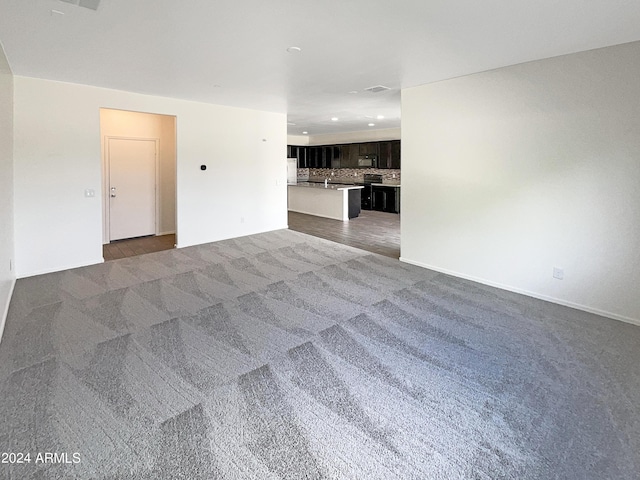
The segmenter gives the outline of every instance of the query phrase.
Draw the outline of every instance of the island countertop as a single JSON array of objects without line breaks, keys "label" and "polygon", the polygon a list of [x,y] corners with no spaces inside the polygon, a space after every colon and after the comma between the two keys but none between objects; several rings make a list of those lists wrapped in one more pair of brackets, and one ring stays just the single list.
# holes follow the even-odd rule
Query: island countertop
[{"label": "island countertop", "polygon": [[334,183],[330,183],[330,182],[325,185],[324,183],[306,182],[301,182],[293,184],[295,183],[288,184],[288,186],[295,187],[307,188],[324,189],[328,189],[341,191],[342,190],[361,189],[365,188],[361,185],[353,185]]}]

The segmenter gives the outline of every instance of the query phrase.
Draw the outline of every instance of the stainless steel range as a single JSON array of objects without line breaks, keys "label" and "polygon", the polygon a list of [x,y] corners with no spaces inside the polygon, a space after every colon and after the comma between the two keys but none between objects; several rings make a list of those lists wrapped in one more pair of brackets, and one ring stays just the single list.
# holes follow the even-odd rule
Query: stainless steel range
[{"label": "stainless steel range", "polygon": [[379,174],[364,174],[362,183],[357,183],[364,186],[361,192],[361,209],[372,210],[372,184],[381,183],[383,176]]}]

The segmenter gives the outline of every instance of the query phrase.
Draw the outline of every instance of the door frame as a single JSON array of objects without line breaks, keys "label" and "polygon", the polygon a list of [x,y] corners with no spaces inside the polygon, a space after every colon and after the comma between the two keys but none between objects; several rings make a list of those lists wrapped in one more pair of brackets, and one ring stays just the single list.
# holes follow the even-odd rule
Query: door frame
[{"label": "door frame", "polygon": [[103,245],[110,244],[110,202],[109,198],[110,158],[109,142],[111,139],[120,140],[147,141],[153,141],[155,145],[155,225],[154,227],[156,236],[158,233],[158,225],[160,201],[159,195],[160,189],[158,188],[159,178],[159,138],[147,137],[137,137],[121,136],[105,135],[104,140],[103,175]]}]

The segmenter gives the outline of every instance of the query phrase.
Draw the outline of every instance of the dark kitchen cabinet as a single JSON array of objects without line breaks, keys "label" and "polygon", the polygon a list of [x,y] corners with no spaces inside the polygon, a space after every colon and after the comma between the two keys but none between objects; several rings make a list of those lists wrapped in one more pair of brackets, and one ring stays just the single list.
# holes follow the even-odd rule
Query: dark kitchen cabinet
[{"label": "dark kitchen cabinet", "polygon": [[395,169],[401,169],[401,140],[392,140],[391,143],[391,149],[390,168]]},{"label": "dark kitchen cabinet", "polygon": [[357,168],[358,164],[357,160],[358,160],[359,153],[358,144],[344,144],[339,146],[340,152],[340,168]]},{"label": "dark kitchen cabinet", "polygon": [[391,158],[391,141],[384,141],[379,143],[379,149],[378,168],[390,168]]},{"label": "dark kitchen cabinet", "polygon": [[287,158],[298,158],[298,168],[362,168],[364,165],[359,165],[358,158],[373,158],[373,166],[379,168],[385,168],[400,169],[400,140],[387,141],[317,146],[301,146],[287,145]]},{"label": "dark kitchen cabinet", "polygon": [[331,168],[332,154],[332,148],[328,146],[323,146],[322,149],[322,157],[321,161],[320,168]]},{"label": "dark kitchen cabinet", "polygon": [[322,146],[322,157],[319,168],[339,168],[339,149],[335,146]]},{"label": "dark kitchen cabinet", "polygon": [[332,168],[332,166],[334,155],[334,150],[333,146],[314,146],[308,148],[309,156],[309,168]]},{"label": "dark kitchen cabinet", "polygon": [[338,146],[339,152],[339,162],[340,168],[349,168],[349,162],[348,164],[349,155],[351,147],[350,145],[340,145]]},{"label": "dark kitchen cabinet", "polygon": [[372,186],[372,209],[374,210],[395,213],[400,213],[400,190],[398,187]]},{"label": "dark kitchen cabinet", "polygon": [[322,160],[322,147],[313,146],[308,148],[309,164],[309,168],[321,168]]},{"label": "dark kitchen cabinet", "polygon": [[336,169],[341,168],[340,161],[340,147],[337,145],[331,147],[332,149],[332,154],[331,167],[332,169]]},{"label": "dark kitchen cabinet", "polygon": [[306,146],[302,146],[287,145],[287,158],[296,158],[297,162],[298,168],[308,168],[308,154],[307,156],[308,150]]},{"label": "dark kitchen cabinet", "polygon": [[349,168],[358,168],[358,158],[360,157],[359,150],[359,145],[357,144],[351,144],[350,152],[349,157]]},{"label": "dark kitchen cabinet", "polygon": [[394,140],[392,141],[387,141],[379,142],[379,151],[378,168],[400,169],[400,140]]},{"label": "dark kitchen cabinet", "polygon": [[359,154],[360,156],[371,155],[378,155],[379,153],[378,142],[368,142],[366,143],[360,143],[359,146]]}]

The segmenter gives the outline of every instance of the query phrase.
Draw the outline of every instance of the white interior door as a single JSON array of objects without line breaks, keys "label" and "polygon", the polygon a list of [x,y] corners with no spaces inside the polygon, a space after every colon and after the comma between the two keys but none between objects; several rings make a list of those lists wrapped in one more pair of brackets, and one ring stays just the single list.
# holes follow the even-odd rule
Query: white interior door
[{"label": "white interior door", "polygon": [[155,140],[108,138],[109,169],[109,223],[110,241],[156,234],[156,144]]}]

